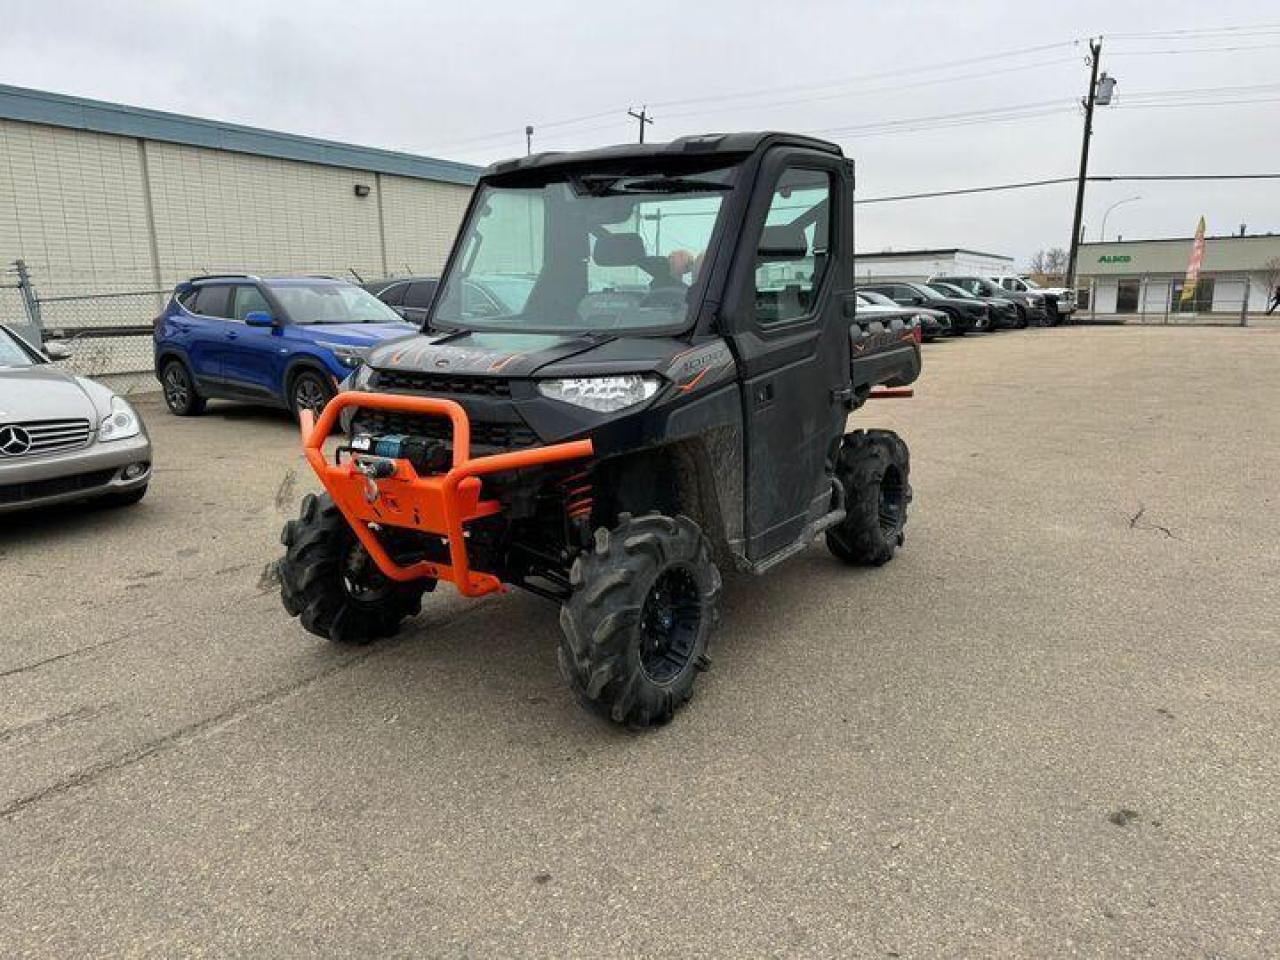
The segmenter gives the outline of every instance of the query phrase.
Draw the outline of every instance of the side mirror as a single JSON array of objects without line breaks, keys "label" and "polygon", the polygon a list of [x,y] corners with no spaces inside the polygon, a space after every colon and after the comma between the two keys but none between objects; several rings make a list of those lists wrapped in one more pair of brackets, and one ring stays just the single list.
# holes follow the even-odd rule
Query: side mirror
[{"label": "side mirror", "polygon": [[911,305],[923,305],[925,302],[925,298],[921,295],[914,295],[910,300]]},{"label": "side mirror", "polygon": [[65,343],[57,342],[49,342],[43,345],[43,351],[48,358],[53,361],[61,361],[71,358],[71,351]]},{"label": "side mirror", "polygon": [[396,313],[403,319],[408,319],[408,315],[406,309],[402,306],[392,306],[391,309]]},{"label": "side mirror", "polygon": [[275,321],[271,314],[264,311],[251,311],[245,315],[244,321],[246,325],[251,327],[268,328],[276,326]]}]

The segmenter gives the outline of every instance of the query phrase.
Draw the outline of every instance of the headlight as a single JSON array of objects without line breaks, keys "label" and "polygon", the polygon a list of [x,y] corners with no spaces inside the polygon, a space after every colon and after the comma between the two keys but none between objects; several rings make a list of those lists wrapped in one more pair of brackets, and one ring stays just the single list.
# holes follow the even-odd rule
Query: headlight
[{"label": "headlight", "polygon": [[318,342],[317,346],[330,350],[341,365],[353,369],[357,368],[363,364],[368,354],[368,349],[344,344],[322,342]]},{"label": "headlight", "polygon": [[536,388],[543,396],[588,409],[600,412],[613,412],[627,408],[650,398],[657,392],[660,382],[657,377],[635,374],[616,376],[560,379],[539,381]]},{"label": "headlight", "polygon": [[1032,306],[1039,306],[1043,305],[1044,301],[1044,297],[1037,295],[1029,296],[1029,301]]},{"label": "headlight", "polygon": [[138,435],[141,428],[139,419],[137,415],[128,403],[118,396],[113,396],[111,400],[111,412],[101,421],[98,432],[99,441],[111,441],[123,439]]}]

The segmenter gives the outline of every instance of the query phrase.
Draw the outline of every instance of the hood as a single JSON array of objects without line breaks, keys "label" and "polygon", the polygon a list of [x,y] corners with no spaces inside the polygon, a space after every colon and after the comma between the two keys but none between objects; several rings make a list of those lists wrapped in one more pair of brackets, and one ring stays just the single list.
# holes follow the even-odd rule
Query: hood
[{"label": "hood", "polygon": [[0,423],[8,423],[47,419],[89,419],[96,426],[99,413],[94,403],[77,378],[49,363],[23,368],[0,368]]},{"label": "hood", "polygon": [[418,326],[410,323],[393,322],[372,324],[361,323],[343,324],[312,324],[299,327],[312,341],[335,343],[352,346],[367,347],[389,340],[409,336],[417,332]]},{"label": "hood", "polygon": [[582,334],[525,334],[490,332],[455,331],[421,334],[377,347],[370,354],[366,363],[374,369],[401,370],[446,374],[501,374],[508,377],[526,377],[543,367],[592,349],[612,339],[606,336]]}]

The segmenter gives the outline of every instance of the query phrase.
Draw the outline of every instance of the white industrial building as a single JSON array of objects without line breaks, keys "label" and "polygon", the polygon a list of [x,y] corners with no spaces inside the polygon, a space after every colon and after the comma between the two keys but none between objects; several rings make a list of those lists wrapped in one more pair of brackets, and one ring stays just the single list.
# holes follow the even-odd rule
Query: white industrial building
[{"label": "white industrial building", "polygon": [[1081,311],[1096,316],[1127,316],[1216,315],[1225,319],[1246,313],[1262,313],[1280,279],[1280,234],[1207,237],[1195,296],[1183,300],[1182,293],[1194,243],[1193,237],[1089,243],[1080,245],[1077,272]]},{"label": "white industrial building", "polygon": [[855,258],[855,272],[858,280],[923,280],[935,275],[966,275],[994,276],[1014,273],[1014,261],[1011,257],[959,248],[856,253]]},{"label": "white industrial building", "polygon": [[[21,257],[41,298],[161,289],[200,272],[317,273],[373,278],[398,273],[440,270],[479,172],[475,166],[15,87],[0,85],[0,272]],[[0,308],[12,310],[17,299],[6,289]],[[13,281],[11,272],[0,275],[2,285]]]}]

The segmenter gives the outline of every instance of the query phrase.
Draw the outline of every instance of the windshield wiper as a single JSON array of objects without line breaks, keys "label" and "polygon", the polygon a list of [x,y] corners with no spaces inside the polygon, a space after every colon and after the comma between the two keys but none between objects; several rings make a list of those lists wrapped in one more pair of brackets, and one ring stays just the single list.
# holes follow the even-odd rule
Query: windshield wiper
[{"label": "windshield wiper", "polygon": [[660,193],[667,194],[718,191],[730,191],[733,185],[727,183],[689,178],[657,176],[644,178],[601,176],[584,176],[577,180],[585,192],[593,196],[603,196],[639,193]]}]

